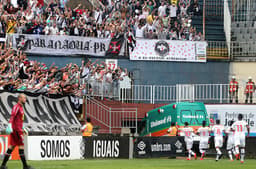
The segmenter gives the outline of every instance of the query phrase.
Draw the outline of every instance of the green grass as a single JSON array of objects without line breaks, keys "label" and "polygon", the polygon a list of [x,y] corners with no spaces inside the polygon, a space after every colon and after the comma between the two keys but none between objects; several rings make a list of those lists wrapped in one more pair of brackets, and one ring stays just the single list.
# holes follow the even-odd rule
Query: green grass
[{"label": "green grass", "polygon": [[[29,164],[33,166],[36,169],[242,169],[256,169],[256,160],[246,160],[244,164],[240,164],[239,160],[231,162],[226,159],[223,159],[218,162],[215,162],[214,159],[207,159],[203,161],[197,160],[188,161],[181,159],[169,159],[156,158],[152,159],[144,159],[122,160],[90,160],[58,161],[29,161]],[[9,169],[22,169],[21,161],[11,161],[7,164]]]}]

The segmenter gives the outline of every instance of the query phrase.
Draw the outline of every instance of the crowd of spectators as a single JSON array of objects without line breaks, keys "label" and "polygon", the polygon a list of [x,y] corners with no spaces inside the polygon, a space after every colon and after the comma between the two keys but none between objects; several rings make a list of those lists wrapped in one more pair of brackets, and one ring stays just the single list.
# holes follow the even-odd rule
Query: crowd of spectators
[{"label": "crowd of spectators", "polygon": [[194,28],[191,24],[193,15],[201,15],[200,5],[198,4],[198,0],[101,0],[102,4],[100,7],[90,9],[80,4],[76,8],[72,9],[67,7],[66,4],[69,0],[51,0],[45,5],[43,0],[2,0],[0,3],[0,35],[16,33],[51,35],[66,35],[103,38],[110,38],[114,36],[116,32],[123,33],[129,33],[137,38],[160,39],[183,40],[203,40],[203,35]]},{"label": "crowd of spectators", "polygon": [[120,86],[120,82],[127,78],[127,69],[123,70],[122,68],[118,67],[114,69],[110,69],[105,62],[101,62],[97,65],[97,60],[93,63],[89,60],[86,64],[83,60],[80,66],[72,63],[68,64],[64,67],[57,67],[54,63],[49,67],[43,63],[36,61],[32,61],[28,60],[27,56],[21,51],[16,51],[11,48],[7,49],[5,44],[4,46],[0,45],[0,90],[13,91],[26,91],[34,93],[59,94],[64,95],[68,95],[70,94],[74,95],[79,96],[86,94],[92,94],[97,96],[118,97],[119,93]]}]

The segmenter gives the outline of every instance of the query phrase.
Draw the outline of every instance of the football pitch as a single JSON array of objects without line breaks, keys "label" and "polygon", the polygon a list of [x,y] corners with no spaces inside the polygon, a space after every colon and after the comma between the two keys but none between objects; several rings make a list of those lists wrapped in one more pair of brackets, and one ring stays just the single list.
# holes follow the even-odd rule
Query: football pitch
[{"label": "football pitch", "polygon": [[[256,164],[256,160],[246,160],[244,164],[240,164],[239,160],[231,162],[226,159],[223,159],[217,162],[213,159],[206,159],[202,161],[196,160],[187,161],[183,159],[170,159],[154,158],[152,159],[143,159],[121,160],[89,160],[55,161],[29,161],[29,164],[33,166],[36,169],[242,169],[240,168],[247,169],[255,169]],[[9,169],[22,169],[21,161],[9,161],[8,166]]]}]

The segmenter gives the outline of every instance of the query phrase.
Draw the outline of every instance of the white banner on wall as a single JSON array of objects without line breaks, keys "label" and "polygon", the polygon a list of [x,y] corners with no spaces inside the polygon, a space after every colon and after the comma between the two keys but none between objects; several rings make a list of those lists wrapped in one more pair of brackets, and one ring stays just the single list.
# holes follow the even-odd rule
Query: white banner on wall
[{"label": "white banner on wall", "polygon": [[210,116],[210,118],[216,119],[220,119],[222,125],[223,125],[226,127],[228,123],[228,121],[234,120],[235,121],[237,120],[238,114],[243,114],[245,120],[247,121],[251,131],[250,131],[252,136],[256,136],[256,105],[234,105],[226,104],[222,104],[220,105],[206,105],[206,107],[207,111]]},{"label": "white banner on wall", "polygon": [[[71,36],[49,35],[38,35],[18,34],[13,34],[13,47],[17,49],[18,48],[20,48],[27,53],[31,54],[35,54],[68,55],[80,55],[101,56],[105,56],[110,46],[111,39],[103,38],[82,37],[78,36]],[[124,53],[124,45],[120,47],[121,49],[119,55],[123,55]]]},{"label": "white banner on wall", "polygon": [[26,155],[28,160],[69,160],[82,159],[84,154],[84,147],[83,140],[82,136],[27,136],[29,137],[25,137],[25,149]]},{"label": "white banner on wall", "polygon": [[140,39],[136,41],[136,47],[133,52],[132,50],[130,53],[130,60],[137,60],[158,61],[168,61],[189,62],[206,62],[206,52],[207,42],[203,41],[184,41],[162,40],[152,40]]}]

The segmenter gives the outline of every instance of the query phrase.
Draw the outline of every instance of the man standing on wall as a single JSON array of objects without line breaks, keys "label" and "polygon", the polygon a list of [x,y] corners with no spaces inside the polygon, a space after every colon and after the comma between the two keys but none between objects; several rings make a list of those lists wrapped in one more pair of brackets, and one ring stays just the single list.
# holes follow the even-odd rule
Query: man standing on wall
[{"label": "man standing on wall", "polygon": [[252,77],[250,77],[249,76],[248,81],[246,85],[245,93],[246,97],[245,103],[247,104],[248,102],[248,98],[250,98],[250,102],[252,105],[253,101],[252,98],[253,100],[253,94],[255,90],[255,85],[253,81],[252,82]]},{"label": "man standing on wall", "polygon": [[236,81],[236,77],[234,76],[232,76],[232,80],[230,82],[229,87],[229,91],[230,103],[232,103],[235,98],[235,102],[238,103],[238,82]]},{"label": "man standing on wall", "polygon": [[23,123],[24,119],[24,115],[23,106],[25,105],[26,101],[26,97],[24,94],[20,94],[18,97],[18,103],[12,108],[11,117],[7,128],[6,129],[6,133],[9,134],[10,134],[10,145],[8,148],[7,152],[6,152],[3,160],[0,169],[7,169],[6,164],[9,159],[10,156],[16,145],[19,149],[19,154],[22,162],[23,164],[23,168],[26,169],[32,169],[32,167],[28,166],[26,160],[24,152],[24,139],[23,135],[28,133],[26,129],[24,128]]}]

